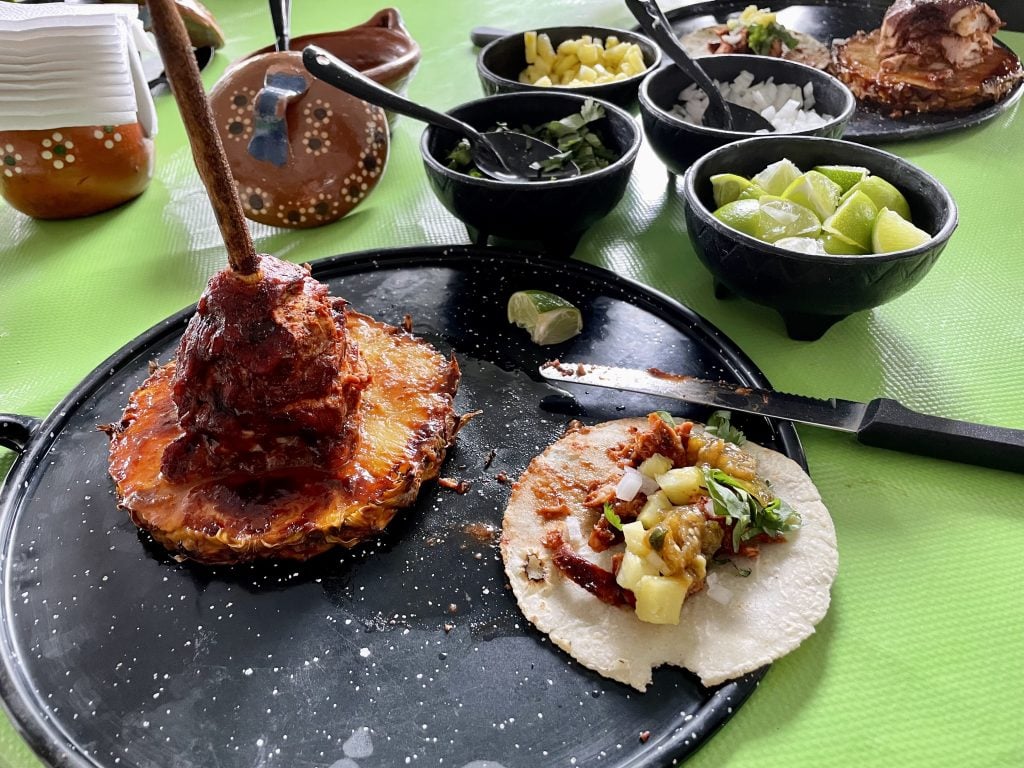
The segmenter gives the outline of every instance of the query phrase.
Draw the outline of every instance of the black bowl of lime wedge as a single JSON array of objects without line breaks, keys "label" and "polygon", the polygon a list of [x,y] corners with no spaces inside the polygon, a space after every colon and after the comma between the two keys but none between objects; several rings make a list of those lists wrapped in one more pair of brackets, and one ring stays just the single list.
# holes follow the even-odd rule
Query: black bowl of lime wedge
[{"label": "black bowl of lime wedge", "polygon": [[957,207],[944,185],[920,168],[889,152],[845,141],[817,137],[765,136],[738,141],[711,152],[691,165],[684,178],[685,215],[689,237],[698,257],[714,277],[716,295],[723,298],[733,294],[779,311],[791,338],[811,341],[822,336],[834,323],[855,312],[876,307],[907,292],[925,276],[944,249],[957,224]]}]

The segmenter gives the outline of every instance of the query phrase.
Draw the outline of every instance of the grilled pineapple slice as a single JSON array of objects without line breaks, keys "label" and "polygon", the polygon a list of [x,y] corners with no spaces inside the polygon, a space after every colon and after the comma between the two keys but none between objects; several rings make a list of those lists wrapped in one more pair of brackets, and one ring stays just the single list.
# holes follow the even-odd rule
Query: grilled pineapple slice
[{"label": "grilled pineapple slice", "polygon": [[351,547],[383,530],[399,508],[413,504],[422,482],[436,476],[457,426],[453,400],[460,376],[456,360],[446,359],[425,341],[359,313],[349,312],[345,325],[351,341],[358,345],[373,379],[363,394],[358,414],[358,444],[351,458],[339,466],[278,472],[256,477],[242,475],[208,478],[196,482],[170,483],[159,471],[164,448],[181,433],[170,391],[174,362],[159,367],[130,398],[121,423],[106,428],[111,437],[110,468],[120,506],[129,511],[132,521],[179,558],[211,563],[229,563],[268,557],[306,559],[337,545]]}]

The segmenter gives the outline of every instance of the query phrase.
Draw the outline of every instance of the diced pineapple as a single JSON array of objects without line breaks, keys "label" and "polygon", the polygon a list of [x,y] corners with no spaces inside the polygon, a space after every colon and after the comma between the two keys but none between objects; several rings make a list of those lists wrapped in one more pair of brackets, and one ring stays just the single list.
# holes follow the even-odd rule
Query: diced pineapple
[{"label": "diced pineapple", "polygon": [[[559,84],[574,87],[585,86],[621,80],[645,70],[641,49],[636,44],[620,42],[614,35],[604,40],[585,35],[575,40],[563,40],[555,49],[546,33],[526,32],[524,36],[524,50],[527,66],[519,76],[520,82],[541,85]],[[537,82],[546,75],[549,82]]]},{"label": "diced pineapple", "polygon": [[660,475],[665,473],[672,469],[673,464],[672,460],[659,453],[656,453],[643,461],[637,468],[640,473],[648,477],[655,479]]},{"label": "diced pineapple", "polygon": [[641,49],[637,46],[631,46],[624,57],[624,61],[629,64],[634,72],[640,72],[644,70],[645,66]]},{"label": "diced pineapple", "polygon": [[673,505],[683,505],[688,503],[700,493],[703,474],[699,468],[690,466],[672,469],[660,475],[656,479],[659,485]]},{"label": "diced pineapple", "polygon": [[597,45],[590,43],[580,45],[577,50],[577,55],[581,63],[591,67],[597,64],[600,60],[600,50]]},{"label": "diced pineapple", "polygon": [[537,31],[527,31],[524,35],[525,60],[527,64],[533,64],[537,58]]},{"label": "diced pineapple", "polygon": [[645,559],[628,550],[624,555],[616,577],[617,583],[625,589],[633,590],[642,577],[652,575],[658,575],[659,572],[650,566]]},{"label": "diced pineapple", "polygon": [[548,75],[544,75],[535,81],[533,84],[538,86],[547,87],[552,85],[552,81]]},{"label": "diced pineapple", "polygon": [[545,33],[541,33],[538,37],[537,42],[537,58],[546,61],[550,64],[554,61],[556,55],[549,36]]},{"label": "diced pineapple", "polygon": [[650,530],[661,521],[664,512],[673,506],[663,491],[658,491],[648,497],[637,518],[646,530]]},{"label": "diced pineapple", "polygon": [[642,557],[647,555],[651,550],[647,538],[646,532],[641,522],[638,520],[622,525],[622,531],[624,536],[627,549]]},{"label": "diced pineapple", "polygon": [[[554,67],[553,71],[560,76],[575,69],[579,63],[578,57],[573,53],[569,53],[558,59]],[[573,70],[573,76],[575,73]]]},{"label": "diced pineapple", "polygon": [[682,605],[686,597],[689,584],[685,579],[676,577],[650,576],[642,576],[633,590],[636,600],[636,615],[642,621],[658,624],[678,624]]}]

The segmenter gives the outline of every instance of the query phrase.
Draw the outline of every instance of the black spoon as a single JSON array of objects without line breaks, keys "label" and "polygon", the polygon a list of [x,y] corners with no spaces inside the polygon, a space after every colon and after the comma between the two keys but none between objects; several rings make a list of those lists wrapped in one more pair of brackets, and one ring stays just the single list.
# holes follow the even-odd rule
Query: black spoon
[{"label": "black spoon", "polygon": [[708,97],[708,105],[703,118],[704,124],[710,127],[748,133],[760,131],[774,132],[775,128],[771,123],[755,111],[726,101],[712,81],[696,61],[689,56],[675,35],[670,23],[654,0],[625,0],[626,6],[637,20],[640,26],[675,64],[687,74]]},{"label": "black spoon", "polygon": [[310,73],[329,84],[363,100],[406,116],[461,134],[469,140],[473,160],[479,170],[488,176],[503,181],[527,181],[550,180],[579,176],[579,168],[568,160],[560,167],[550,171],[541,171],[542,162],[560,153],[556,147],[524,134],[512,132],[480,132],[471,126],[453,117],[408,100],[367,77],[318,46],[310,45],[303,50],[303,64]]},{"label": "black spoon", "polygon": [[289,49],[290,37],[290,8],[291,4],[290,0],[270,0],[270,9],[275,36],[275,47],[278,52],[286,51]]}]

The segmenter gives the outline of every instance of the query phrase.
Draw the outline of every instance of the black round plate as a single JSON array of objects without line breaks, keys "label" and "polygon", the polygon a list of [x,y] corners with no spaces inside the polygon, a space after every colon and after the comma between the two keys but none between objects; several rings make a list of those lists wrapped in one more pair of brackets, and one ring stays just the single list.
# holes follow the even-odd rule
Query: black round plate
[{"label": "black round plate", "polygon": [[[568,395],[541,381],[536,367],[552,355],[613,365],[652,366],[763,387],[765,379],[746,356],[709,324],[676,302],[597,267],[489,249],[460,246],[404,249],[337,257],[316,262],[313,273],[358,309],[395,324],[411,313],[415,331],[458,357],[464,376],[456,403],[461,412],[484,411],[460,433],[441,474],[470,481],[463,496],[429,482],[414,507],[399,515],[380,539],[354,551],[336,550],[307,562],[211,567],[176,562],[132,525],[114,501],[106,467],[106,437],[95,427],[118,419],[129,393],[146,377],[149,360],[170,358],[191,308],[150,330],[100,366],[44,422],[16,462],[0,495],[0,553],[3,563],[0,690],[15,721],[35,750],[52,766],[239,768],[260,765],[366,768],[403,765],[508,768],[548,765],[667,766],[697,749],[749,697],[765,669],[710,690],[680,669],[660,669],[645,695],[594,674],[554,647],[523,619],[507,586],[496,544],[480,531],[499,526],[509,491],[499,472],[514,480],[534,455],[559,436],[573,417],[592,423],[667,406],[650,397],[576,388]],[[540,287],[556,291],[581,307],[585,332],[560,346],[540,348],[505,320],[505,301],[514,290]],[[804,461],[793,426],[774,426],[764,419],[738,420],[752,438]],[[701,418],[705,411],[674,409]]]},{"label": "black round plate", "polygon": [[[883,110],[859,103],[843,135],[844,139],[867,143],[893,142],[941,134],[974,126],[993,118],[1017,102],[1024,91],[1024,82],[1020,82],[1003,101],[958,113],[925,113],[892,118]],[[787,27],[810,35],[829,46],[835,38],[846,38],[861,30],[868,31],[879,27],[891,0],[805,0],[805,2],[787,5],[771,4],[778,13],[779,21]],[[683,34],[724,22],[730,14],[741,12],[750,3],[746,0],[715,0],[688,5],[665,13],[677,34]]]}]

